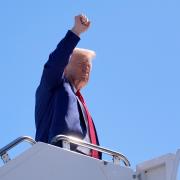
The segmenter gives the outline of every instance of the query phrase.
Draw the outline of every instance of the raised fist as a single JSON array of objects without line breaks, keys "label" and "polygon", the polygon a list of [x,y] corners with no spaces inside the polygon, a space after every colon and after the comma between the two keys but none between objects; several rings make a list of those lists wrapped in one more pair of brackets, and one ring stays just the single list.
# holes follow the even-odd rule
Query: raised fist
[{"label": "raised fist", "polygon": [[73,32],[79,36],[80,34],[86,31],[87,31],[87,30],[90,26],[90,22],[86,16],[81,14],[82,15],[75,16],[75,21],[74,25],[72,29]]}]

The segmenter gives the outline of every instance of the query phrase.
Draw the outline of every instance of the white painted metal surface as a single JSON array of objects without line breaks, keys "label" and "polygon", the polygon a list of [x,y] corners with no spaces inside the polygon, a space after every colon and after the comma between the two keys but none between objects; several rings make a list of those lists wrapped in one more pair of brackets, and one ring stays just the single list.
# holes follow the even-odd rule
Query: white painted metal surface
[{"label": "white painted metal surface", "polygon": [[[126,166],[122,166],[89,157],[69,150],[60,148],[55,146],[38,142],[40,143],[35,143],[32,147],[27,150],[14,159],[7,162],[4,166],[0,167],[0,180],[65,180],[73,180],[71,179],[80,180],[179,180],[177,178],[178,170],[180,170],[180,150],[175,154],[170,153],[165,155],[142,163],[136,166],[136,171]],[[2,151],[2,147],[1,154],[7,150]]]},{"label": "white painted metal surface", "polygon": [[178,169],[180,160],[180,150],[178,150],[176,154],[168,154],[145,162],[138,165],[137,164],[136,173],[138,178],[144,180],[177,180]]},{"label": "white painted metal surface", "polygon": [[96,180],[94,179],[101,180],[133,180],[133,170],[128,167],[122,167],[118,165],[114,165],[113,163],[106,163],[103,161],[99,160],[74,152],[43,143],[37,143],[28,150],[16,158],[10,161],[2,167],[0,169],[0,180],[40,180],[38,179],[46,180],[70,180],[74,179],[79,180]]}]

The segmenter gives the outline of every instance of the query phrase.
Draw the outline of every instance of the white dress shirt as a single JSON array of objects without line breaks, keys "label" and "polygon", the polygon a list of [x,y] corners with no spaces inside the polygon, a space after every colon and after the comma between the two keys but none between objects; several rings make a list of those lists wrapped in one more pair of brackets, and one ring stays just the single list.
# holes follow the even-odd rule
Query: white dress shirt
[{"label": "white dress shirt", "polygon": [[[85,109],[82,103],[78,97],[79,96],[76,96],[79,104],[81,108],[82,112],[86,127],[87,131],[86,135],[83,140],[89,143],[90,143],[89,129],[88,125],[88,121]],[[90,155],[90,149],[80,146],[79,147],[78,145],[77,150],[85,154]],[[76,94],[77,91],[75,87],[73,86],[74,91]]]}]

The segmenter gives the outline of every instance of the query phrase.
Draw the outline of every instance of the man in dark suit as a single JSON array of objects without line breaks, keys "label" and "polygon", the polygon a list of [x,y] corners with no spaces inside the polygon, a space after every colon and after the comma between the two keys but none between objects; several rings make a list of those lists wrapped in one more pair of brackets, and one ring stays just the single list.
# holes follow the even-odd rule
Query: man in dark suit
[{"label": "man in dark suit", "polygon": [[[91,67],[91,61],[95,54],[94,52],[89,50],[83,49],[75,48],[79,41],[81,33],[87,31],[90,26],[90,22],[86,16],[82,15],[77,15],[79,16],[75,16],[75,22],[73,28],[67,32],[67,33],[57,46],[57,48],[49,55],[49,59],[44,66],[44,68],[40,84],[37,89],[36,94],[35,118],[36,128],[36,141],[42,141],[40,142],[50,143],[53,137],[60,134],[73,136],[94,144],[99,145],[97,134],[91,117],[87,109],[87,107],[81,94],[80,95],[80,90],[88,83]],[[96,151],[89,151],[88,149],[76,146],[73,150],[77,151],[96,158],[100,158],[101,155]]]}]

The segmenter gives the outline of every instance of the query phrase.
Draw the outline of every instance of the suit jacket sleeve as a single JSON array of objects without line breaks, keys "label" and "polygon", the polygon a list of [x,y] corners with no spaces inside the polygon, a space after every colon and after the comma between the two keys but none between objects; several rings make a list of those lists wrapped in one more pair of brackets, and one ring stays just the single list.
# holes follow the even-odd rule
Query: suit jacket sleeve
[{"label": "suit jacket sleeve", "polygon": [[80,38],[71,31],[69,30],[66,35],[60,42],[57,46],[55,50],[49,55],[49,59],[48,60],[44,66],[43,74],[41,80],[41,84],[42,84],[49,90],[56,88],[61,81],[63,76],[64,70],[69,61],[70,55],[71,55],[73,50],[76,46],[80,39]]}]

